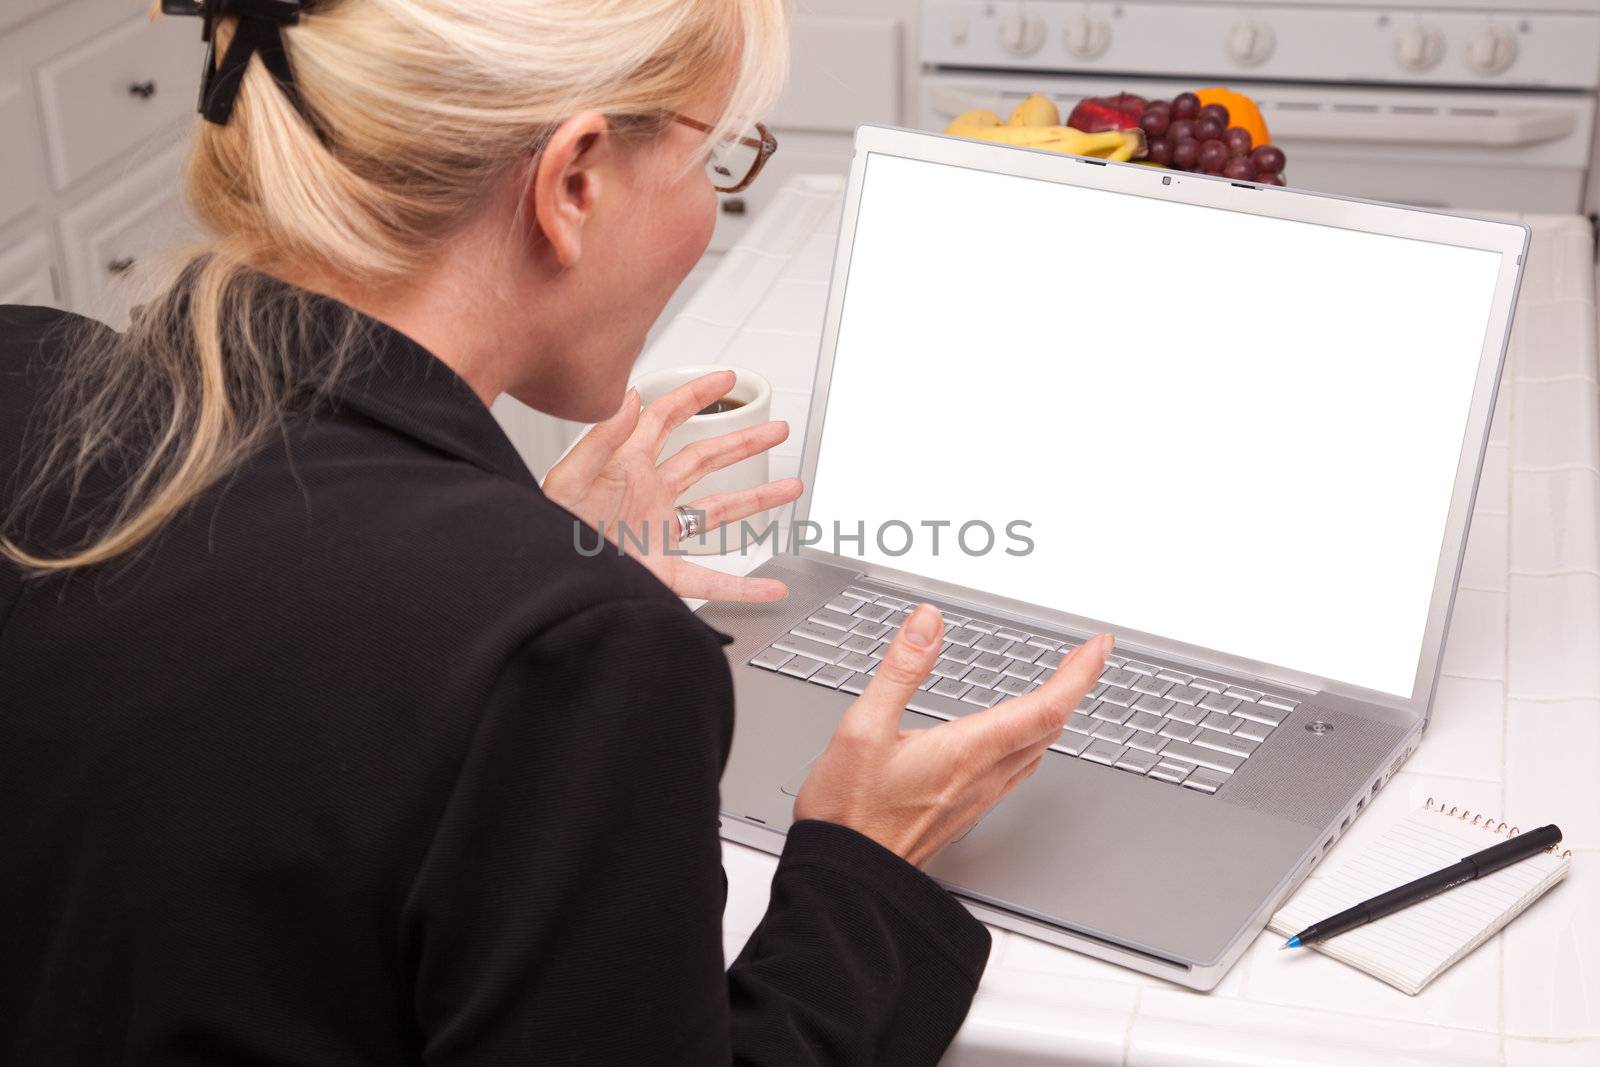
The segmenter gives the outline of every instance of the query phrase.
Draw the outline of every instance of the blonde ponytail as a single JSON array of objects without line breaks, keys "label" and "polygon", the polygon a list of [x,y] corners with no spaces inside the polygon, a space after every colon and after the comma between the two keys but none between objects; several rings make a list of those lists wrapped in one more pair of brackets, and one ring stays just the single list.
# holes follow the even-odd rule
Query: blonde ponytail
[{"label": "blonde ponytail", "polygon": [[[257,59],[249,65],[227,125],[200,124],[184,182],[191,208],[212,236],[161,295],[139,310],[125,333],[86,332],[74,347],[50,407],[37,468],[0,528],[0,554],[36,574],[98,565],[136,549],[271,438],[300,398],[322,396],[344,376],[362,321],[350,314],[329,339],[325,317],[313,324],[310,294],[275,282],[273,275],[291,269],[378,286],[403,280],[426,264],[510,168],[525,166],[553,127],[582,109],[614,116],[622,126],[688,106],[732,78],[731,95],[708,140],[721,139],[772,106],[788,69],[788,17],[784,0],[324,0],[282,31],[302,98],[327,140],[296,109]],[[72,500],[91,476],[116,477],[117,491],[64,548],[28,549],[30,516],[48,496]],[[217,26],[219,55],[233,24]],[[315,353],[289,366],[287,352]]]}]

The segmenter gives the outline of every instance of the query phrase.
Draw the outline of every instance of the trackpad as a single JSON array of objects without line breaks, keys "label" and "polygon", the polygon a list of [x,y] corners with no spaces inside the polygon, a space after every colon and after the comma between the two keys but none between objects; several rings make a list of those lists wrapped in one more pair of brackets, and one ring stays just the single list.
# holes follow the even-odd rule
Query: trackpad
[{"label": "trackpad", "polygon": [[798,797],[798,793],[805,780],[813,767],[821,757],[821,753],[802,765],[796,772],[783,782],[780,788],[782,792],[792,797]]}]

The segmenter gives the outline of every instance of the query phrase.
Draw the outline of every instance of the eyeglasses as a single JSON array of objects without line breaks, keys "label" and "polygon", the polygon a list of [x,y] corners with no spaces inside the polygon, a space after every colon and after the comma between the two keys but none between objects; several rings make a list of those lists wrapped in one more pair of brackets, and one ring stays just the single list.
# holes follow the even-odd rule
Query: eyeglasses
[{"label": "eyeglasses", "polygon": [[[777,151],[778,141],[762,123],[754,123],[754,136],[731,136],[714,145],[706,166],[713,186],[718,192],[731,193],[743,191],[753,183],[769,159]],[[671,116],[675,121],[702,132],[711,132],[714,127],[687,116],[673,112]]]}]

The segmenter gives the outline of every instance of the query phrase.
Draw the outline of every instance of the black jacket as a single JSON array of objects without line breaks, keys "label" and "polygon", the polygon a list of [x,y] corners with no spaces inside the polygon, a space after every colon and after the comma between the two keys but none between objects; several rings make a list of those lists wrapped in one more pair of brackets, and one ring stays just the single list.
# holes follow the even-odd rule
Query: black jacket
[{"label": "black jacket", "polygon": [[[867,838],[834,824],[799,823],[790,834],[765,918],[739,958],[724,972],[717,785],[733,730],[732,683],[717,635],[634,560],[574,550],[574,516],[546,499],[487,410],[446,366],[398,332],[372,322],[367,363],[323,406],[290,419],[283,435],[131,557],[68,577],[27,578],[0,560],[0,1064],[74,1064],[929,1063],[939,1057],[967,1011],[990,946],[986,931],[931,880]],[[32,426],[74,320],[56,311],[0,307],[0,515],[30,459]]]}]

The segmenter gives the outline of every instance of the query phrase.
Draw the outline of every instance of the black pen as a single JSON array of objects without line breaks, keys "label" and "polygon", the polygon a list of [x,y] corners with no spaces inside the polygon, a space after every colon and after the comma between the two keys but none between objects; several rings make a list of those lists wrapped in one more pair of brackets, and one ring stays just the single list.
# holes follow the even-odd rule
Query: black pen
[{"label": "black pen", "polygon": [[1494,846],[1471,855],[1447,867],[1365,901],[1310,926],[1288,940],[1282,948],[1297,947],[1332,937],[1429,898],[1464,882],[1476,879],[1538,853],[1561,841],[1562,834],[1558,826],[1551,824],[1515,836]]}]

